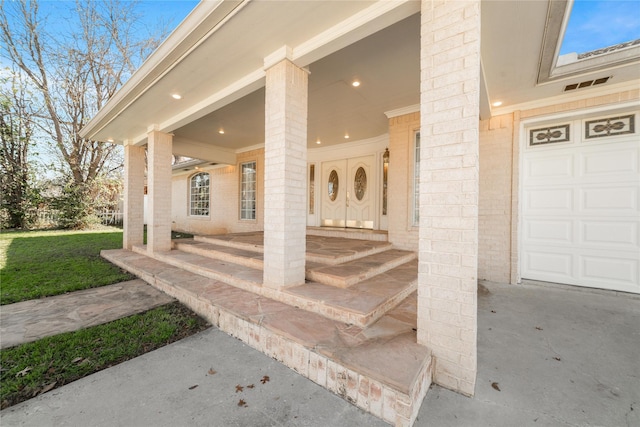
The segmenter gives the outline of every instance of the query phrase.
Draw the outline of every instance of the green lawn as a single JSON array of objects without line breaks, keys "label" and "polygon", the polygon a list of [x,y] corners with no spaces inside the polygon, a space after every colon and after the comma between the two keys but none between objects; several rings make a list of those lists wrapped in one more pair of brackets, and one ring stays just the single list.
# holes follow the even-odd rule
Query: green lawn
[{"label": "green lawn", "polygon": [[[189,309],[176,302],[137,315],[78,331],[59,335],[5,349],[0,351],[0,408],[5,408],[95,372],[135,357],[205,329],[208,323]],[[0,236],[0,302],[6,304],[116,283],[134,277],[99,257],[100,250],[122,247],[122,229],[106,227],[100,230],[86,231],[59,231],[3,232]],[[174,233],[173,237],[190,237],[184,233]]]},{"label": "green lawn", "polygon": [[173,303],[143,313],[105,324],[78,331],[46,338],[0,351],[0,357],[2,369],[0,376],[0,400],[2,409],[73,381],[95,372],[130,359],[205,329],[208,323],[178,303]]},{"label": "green lawn", "polygon": [[2,232],[0,236],[0,304],[6,304],[84,289],[112,284],[122,281],[129,280],[134,277],[100,257],[100,250],[122,248],[122,229],[110,228],[92,231],[34,231]]}]

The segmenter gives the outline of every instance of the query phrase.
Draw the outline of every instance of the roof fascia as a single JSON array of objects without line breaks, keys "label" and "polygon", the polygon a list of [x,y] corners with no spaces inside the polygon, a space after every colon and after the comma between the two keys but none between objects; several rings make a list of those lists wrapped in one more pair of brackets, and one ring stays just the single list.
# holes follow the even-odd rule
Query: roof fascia
[{"label": "roof fascia", "polygon": [[80,134],[83,138],[91,139],[96,134],[172,69],[187,55],[203,42],[218,28],[246,5],[249,0],[209,0],[200,2],[183,21],[156,50],[147,59],[131,77],[114,95],[96,115],[81,129]]}]

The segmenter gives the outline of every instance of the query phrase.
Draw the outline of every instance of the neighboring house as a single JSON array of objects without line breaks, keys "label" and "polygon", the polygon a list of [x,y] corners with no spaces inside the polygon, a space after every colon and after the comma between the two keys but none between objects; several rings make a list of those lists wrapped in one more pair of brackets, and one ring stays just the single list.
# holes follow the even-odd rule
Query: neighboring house
[{"label": "neighboring house", "polygon": [[[628,44],[578,58],[556,60],[568,2],[524,1],[395,1],[312,2],[206,1],[199,5],[83,130],[83,136],[125,145],[126,215],[124,248],[142,243],[142,188],[144,184],[144,148],[148,148],[148,253],[170,250],[170,228],[200,235],[264,230],[264,286],[277,290],[304,283],[304,247],[307,227],[351,227],[386,231],[394,247],[419,252],[417,341],[431,349],[436,360],[434,382],[468,395],[474,392],[476,365],[476,284],[478,279],[514,283],[527,279],[640,293],[640,144],[637,131],[640,94],[640,44]],[[171,154],[198,159],[171,167]]]}]

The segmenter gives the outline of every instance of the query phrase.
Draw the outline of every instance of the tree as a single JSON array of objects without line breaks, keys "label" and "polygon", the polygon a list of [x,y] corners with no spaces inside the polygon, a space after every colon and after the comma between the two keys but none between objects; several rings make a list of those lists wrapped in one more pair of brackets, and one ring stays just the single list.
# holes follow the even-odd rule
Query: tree
[{"label": "tree", "polygon": [[27,88],[20,76],[14,71],[6,69],[6,76],[1,77],[0,108],[0,191],[2,195],[0,206],[7,216],[6,223],[2,227],[15,228],[27,228],[30,210],[33,200],[33,190],[30,177],[29,152],[33,144],[32,139],[34,127],[33,119],[37,112],[33,110],[33,104],[30,100]]},{"label": "tree", "polygon": [[136,27],[138,17],[135,12],[135,2],[115,0],[87,1],[77,0],[69,30],[66,35],[47,33],[46,17],[41,15],[37,0],[23,0],[7,2],[1,0],[0,25],[1,54],[8,59],[27,76],[38,95],[44,111],[41,128],[45,130],[58,156],[62,170],[68,177],[71,184],[88,197],[89,192],[81,189],[91,187],[96,178],[119,169],[122,164],[122,157],[117,145],[84,139],[79,134],[82,127],[108,100],[143,60],[158,44],[159,37],[142,36],[140,28]]}]

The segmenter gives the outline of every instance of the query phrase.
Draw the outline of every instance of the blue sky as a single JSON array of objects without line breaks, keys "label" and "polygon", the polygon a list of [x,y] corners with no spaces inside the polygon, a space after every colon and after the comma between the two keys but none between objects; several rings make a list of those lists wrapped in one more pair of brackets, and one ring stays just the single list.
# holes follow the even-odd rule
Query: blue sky
[{"label": "blue sky", "polygon": [[603,1],[589,0],[575,0],[569,23],[567,27],[560,55],[573,52],[582,53],[640,38],[640,0],[607,0]]}]

